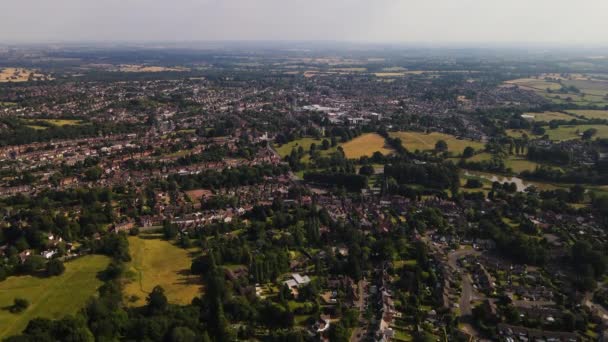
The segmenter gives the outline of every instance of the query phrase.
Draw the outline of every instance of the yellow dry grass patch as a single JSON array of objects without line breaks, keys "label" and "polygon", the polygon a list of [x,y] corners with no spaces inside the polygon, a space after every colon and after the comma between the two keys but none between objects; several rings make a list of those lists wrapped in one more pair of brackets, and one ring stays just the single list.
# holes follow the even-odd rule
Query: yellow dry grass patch
[{"label": "yellow dry grass patch", "polygon": [[128,263],[128,269],[132,277],[131,281],[125,285],[124,293],[128,300],[132,295],[138,298],[134,301],[129,300],[130,305],[140,306],[144,304],[147,296],[155,286],[160,285],[164,290],[169,302],[177,304],[188,304],[201,293],[202,284],[199,277],[190,273],[192,259],[190,255],[193,251],[189,251],[178,247],[167,241],[160,239],[160,235],[146,234],[145,235],[129,237],[129,248],[132,261]]},{"label": "yellow dry grass patch", "polygon": [[32,123],[39,122],[44,122],[52,125],[61,127],[66,126],[70,126],[79,125],[83,123],[82,120],[70,119],[28,119],[27,121]]},{"label": "yellow dry grass patch", "polygon": [[45,75],[38,73],[34,70],[22,68],[5,68],[0,70],[0,83],[9,82],[26,82],[31,78],[35,80],[49,79]]},{"label": "yellow dry grass patch", "polygon": [[476,150],[480,150],[484,148],[484,144],[480,142],[462,139],[460,139],[454,136],[447,134],[435,132],[430,133],[414,132],[393,132],[389,134],[393,137],[399,137],[402,141],[404,147],[410,151],[420,150],[423,151],[434,150],[436,143],[440,140],[444,140],[448,146],[448,151],[452,152],[456,154],[461,154],[468,145]]},{"label": "yellow dry grass patch", "polygon": [[393,152],[391,148],[387,146],[384,138],[378,134],[374,133],[368,133],[360,136],[356,138],[341,145],[347,158],[359,158],[363,156],[372,156],[374,152],[378,151],[384,155],[390,154]]}]

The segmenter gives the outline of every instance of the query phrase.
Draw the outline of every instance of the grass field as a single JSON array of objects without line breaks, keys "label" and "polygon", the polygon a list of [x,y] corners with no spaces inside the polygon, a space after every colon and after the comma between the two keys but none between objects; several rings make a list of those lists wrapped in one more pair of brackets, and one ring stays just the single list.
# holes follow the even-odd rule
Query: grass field
[{"label": "grass field", "polygon": [[347,158],[359,158],[363,156],[367,156],[371,157],[374,152],[378,151],[385,155],[391,154],[393,152],[391,148],[387,146],[384,138],[378,134],[374,133],[368,133],[360,136],[341,145]]},{"label": "grass field", "polygon": [[80,125],[83,123],[82,120],[68,119],[29,119],[26,121],[31,122],[44,122],[54,126],[62,127],[65,126],[71,126]]},{"label": "grass field", "polygon": [[510,156],[505,160],[505,166],[512,169],[514,173],[519,173],[526,170],[530,171],[534,171],[540,164],[526,159],[522,157]]},{"label": "grass field", "polygon": [[529,119],[535,121],[542,121],[549,122],[552,120],[565,120],[570,121],[568,120],[576,119],[574,116],[559,112],[543,112],[541,113],[525,113],[523,116],[524,118]]},{"label": "grass field", "polygon": [[443,140],[447,143],[449,152],[460,155],[468,145],[476,150],[480,150],[484,148],[484,143],[469,140],[459,139],[456,137],[451,135],[435,132],[429,134],[418,132],[395,132],[390,135],[394,137],[399,137],[402,141],[405,148],[412,152],[416,150],[426,151],[435,149],[436,141]]},{"label": "grass field", "polygon": [[132,296],[139,297],[134,301],[130,301],[130,305],[139,306],[144,304],[147,296],[156,285],[162,286],[169,301],[176,304],[188,304],[195,297],[201,293],[201,286],[200,277],[190,274],[190,268],[192,260],[190,253],[193,252],[178,247],[167,241],[161,239],[159,234],[142,234],[135,237],[129,237],[130,253],[132,260],[127,266],[132,280],[125,285],[124,293],[128,300]]},{"label": "grass field", "polygon": [[568,110],[569,113],[571,113],[582,116],[589,119],[608,119],[608,110]]},{"label": "grass field", "polygon": [[[89,255],[65,263],[66,270],[61,276],[49,278],[40,278],[29,276],[11,277],[0,283],[0,338],[16,334],[22,331],[30,320],[35,317],[60,318],[66,315],[75,313],[82,308],[88,299],[95,294],[102,282],[97,279],[97,273],[105,269],[109,263],[109,258],[98,255]],[[30,302],[30,306],[23,312],[19,314],[12,314],[6,308],[11,305],[16,297],[25,298]]]},{"label": "grass field", "polygon": [[[304,150],[305,154],[302,159],[302,162],[307,163],[310,159],[309,151],[312,144],[316,144],[318,150],[320,151],[321,155],[328,155],[333,152],[337,151],[336,147],[331,147],[327,150],[321,150],[320,148],[322,144],[322,139],[317,139],[310,137],[306,137],[304,138],[298,139],[282,145],[281,146],[275,145],[276,150],[282,158],[289,155],[294,147],[296,150],[301,146]],[[329,137],[327,140],[330,141]]]},{"label": "grass field", "polygon": [[[553,141],[561,141],[580,138],[582,133],[586,130],[592,128],[597,129],[597,134],[591,139],[600,138],[608,138],[608,125],[562,125],[555,129],[546,128],[545,134]],[[523,134],[527,134],[529,138],[539,137],[534,135],[528,130],[516,130],[510,129],[506,130],[506,134],[511,137],[518,138],[522,137]]]},{"label": "grass field", "polygon": [[547,129],[546,132],[550,139],[556,141],[560,141],[574,139],[579,138],[581,133],[588,129],[593,128],[597,129],[597,134],[592,138],[595,139],[596,137],[603,138],[608,138],[608,125],[576,125],[574,126],[569,125],[565,126],[561,126],[556,129]]}]

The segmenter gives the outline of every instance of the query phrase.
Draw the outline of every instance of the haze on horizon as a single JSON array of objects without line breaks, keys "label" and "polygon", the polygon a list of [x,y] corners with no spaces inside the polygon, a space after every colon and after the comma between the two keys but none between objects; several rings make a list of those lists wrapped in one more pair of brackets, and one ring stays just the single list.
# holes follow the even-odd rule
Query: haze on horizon
[{"label": "haze on horizon", "polygon": [[85,41],[212,41],[235,40],[243,41],[304,40],[308,41],[325,40],[364,42],[430,43],[555,44],[601,46],[608,46],[608,1],[602,0],[474,0],[203,0],[3,0],[0,15],[0,42],[11,43],[74,42]]}]

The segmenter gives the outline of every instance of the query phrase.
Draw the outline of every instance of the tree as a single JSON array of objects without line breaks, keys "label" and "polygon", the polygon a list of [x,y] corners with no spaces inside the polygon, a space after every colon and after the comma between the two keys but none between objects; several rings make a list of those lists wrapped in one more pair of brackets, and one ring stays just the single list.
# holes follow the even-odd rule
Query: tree
[{"label": "tree", "polygon": [[153,315],[156,314],[161,313],[165,311],[168,305],[168,301],[164,293],[164,289],[158,285],[153,288],[152,292],[148,295],[147,300],[147,309],[149,313]]},{"label": "tree", "polygon": [[89,181],[95,181],[100,179],[103,172],[103,171],[100,167],[96,166],[90,168],[85,171],[85,179]]},{"label": "tree", "polygon": [[597,133],[597,129],[593,128],[588,128],[590,129],[585,130],[582,135],[582,139],[585,140],[589,140]]},{"label": "tree", "polygon": [[178,232],[176,225],[171,223],[168,219],[163,222],[163,232],[165,239],[169,240],[174,238],[177,236]]},{"label": "tree", "polygon": [[475,150],[470,146],[466,146],[464,150],[462,156],[464,158],[469,158],[473,156],[475,152]]},{"label": "tree", "polygon": [[187,327],[175,327],[171,332],[171,334],[169,340],[172,342],[192,342],[199,341],[194,331]]},{"label": "tree", "polygon": [[65,267],[62,261],[58,259],[51,259],[46,265],[46,275],[50,277],[53,276],[57,276],[63,274],[65,270]]},{"label": "tree", "polygon": [[322,144],[322,149],[324,150],[328,150],[330,146],[330,142],[326,139],[323,139]]},{"label": "tree", "polygon": [[27,299],[21,298],[15,298],[14,301],[13,305],[10,307],[9,311],[12,313],[20,313],[22,312],[29,307],[29,302]]},{"label": "tree", "polygon": [[374,168],[370,165],[364,165],[360,168],[359,173],[360,175],[369,176],[373,175],[375,172]]},{"label": "tree", "polygon": [[444,152],[448,150],[448,144],[443,140],[438,140],[435,145],[435,151],[438,152]]},{"label": "tree", "polygon": [[31,273],[40,270],[44,267],[45,260],[42,256],[36,255],[32,255],[34,256],[31,256],[22,264],[21,269],[24,273]]}]

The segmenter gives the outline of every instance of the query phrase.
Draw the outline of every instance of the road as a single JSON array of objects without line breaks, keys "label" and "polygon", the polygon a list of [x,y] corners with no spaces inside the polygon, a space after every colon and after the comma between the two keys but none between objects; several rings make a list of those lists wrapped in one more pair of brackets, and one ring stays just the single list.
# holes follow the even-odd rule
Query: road
[{"label": "road", "polygon": [[469,273],[458,265],[458,260],[470,255],[479,255],[482,253],[473,249],[459,249],[448,254],[448,265],[461,275],[461,295],[459,301],[460,318],[461,326],[461,330],[472,337],[475,340],[479,340],[479,333],[472,324],[472,308],[471,303],[474,298],[475,291],[472,279]]},{"label": "road", "polygon": [[359,311],[359,323],[357,327],[353,331],[351,335],[350,342],[360,342],[367,332],[364,326],[367,322],[364,321],[363,314],[364,313],[368,295],[366,290],[368,285],[368,283],[365,279],[361,279],[357,285],[358,293],[358,299],[355,303],[355,305]]}]

